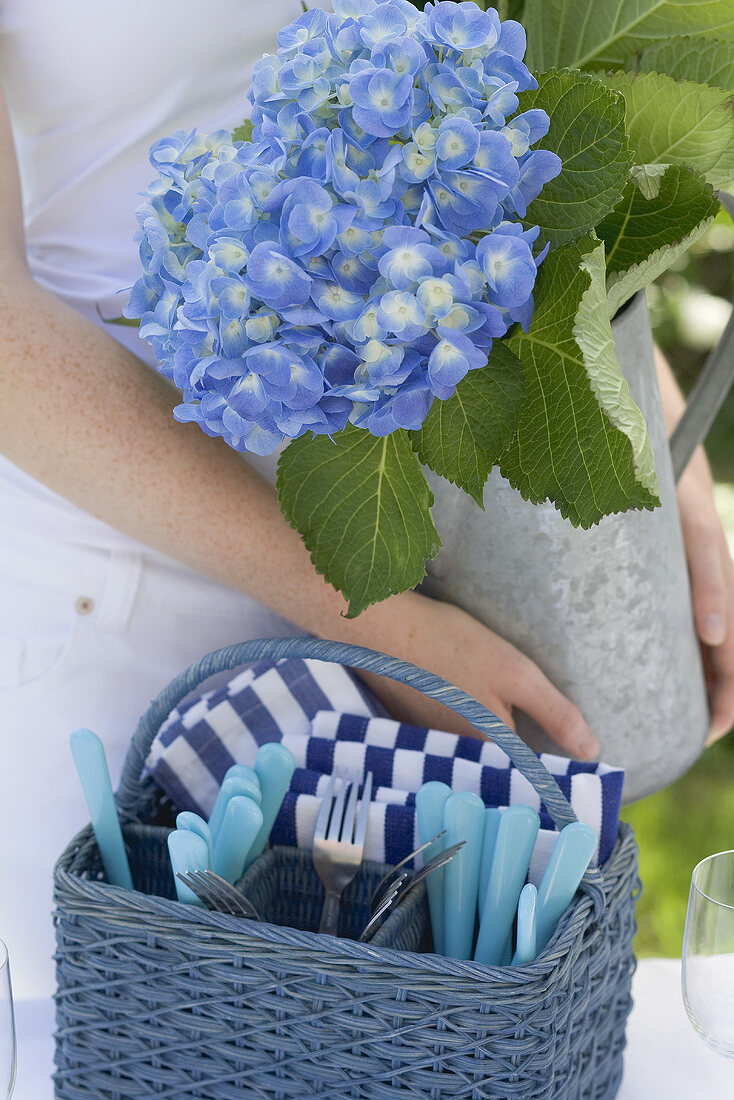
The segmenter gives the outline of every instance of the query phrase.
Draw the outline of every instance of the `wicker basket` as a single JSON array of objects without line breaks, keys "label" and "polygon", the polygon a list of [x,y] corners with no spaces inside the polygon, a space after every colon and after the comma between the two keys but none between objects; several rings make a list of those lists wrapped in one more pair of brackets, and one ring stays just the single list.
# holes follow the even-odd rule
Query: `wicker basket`
[{"label": "wicker basket", "polygon": [[[136,889],[132,894],[103,882],[96,844],[88,828],[62,854],[55,871],[58,994],[56,1097],[62,1100],[125,1100],[157,1097],[214,1100],[307,1100],[312,1097],[390,1100],[461,1098],[501,1100],[610,1100],[618,1091],[633,969],[634,903],[639,889],[636,846],[630,829],[622,825],[617,845],[602,872],[590,871],[548,946],[531,966],[516,968],[488,967],[418,952],[426,916],[422,895],[415,891],[369,945],[314,933],[320,898],[307,854],[285,849],[268,850],[246,873],[244,888],[269,922],[252,923],[175,902],[165,843],[158,792],[151,779],[139,780],[152,738],[173,706],[212,673],[265,657],[306,657],[334,661],[389,676],[447,704],[497,741],[535,788],[559,826],[574,820],[573,810],[535,754],[476,701],[429,673],[365,649],[312,639],[272,640],[230,647],[210,655],[180,675],[154,702],[132,741],[118,796]],[[369,892],[381,869],[367,864],[344,904],[344,932],[349,935],[366,922]]]}]

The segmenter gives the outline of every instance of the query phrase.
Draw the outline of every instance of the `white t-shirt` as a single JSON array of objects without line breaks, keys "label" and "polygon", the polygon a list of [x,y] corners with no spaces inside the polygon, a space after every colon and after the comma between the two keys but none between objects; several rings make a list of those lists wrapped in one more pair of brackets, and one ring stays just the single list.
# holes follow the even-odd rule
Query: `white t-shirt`
[{"label": "white t-shirt", "polygon": [[[250,113],[246,95],[254,62],[275,48],[277,30],[302,12],[300,0],[91,0],[0,0],[0,75],[10,110],[22,187],[28,259],[36,280],[151,364],[153,354],[134,329],[105,324],[99,317],[119,317],[129,288],[139,273],[134,214],[141,193],[154,174],[147,157],[151,143],[179,128],[209,130],[237,125]],[[50,537],[109,550],[137,547],[130,539],[51,492],[0,455],[0,512],[5,522],[39,531]],[[252,462],[272,482],[276,460],[272,457]]]}]

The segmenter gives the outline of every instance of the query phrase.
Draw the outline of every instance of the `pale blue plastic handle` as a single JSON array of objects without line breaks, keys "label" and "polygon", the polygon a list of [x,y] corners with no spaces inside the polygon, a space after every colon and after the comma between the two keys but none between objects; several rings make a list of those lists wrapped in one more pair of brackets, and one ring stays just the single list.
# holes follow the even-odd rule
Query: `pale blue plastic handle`
[{"label": "pale blue plastic handle", "polygon": [[229,800],[236,796],[248,796],[257,806],[261,804],[262,794],[257,776],[253,779],[243,774],[229,773],[234,770],[230,768],[223,781],[208,822],[215,845],[219,831],[221,827]]},{"label": "pale blue plastic handle", "polygon": [[588,824],[576,822],[568,825],[561,830],[538,890],[537,913],[537,951],[541,952],[550,940],[561,916],[572,900],[597,846],[597,834]]},{"label": "pale blue plastic handle", "polygon": [[518,904],[517,919],[517,931],[516,950],[512,960],[512,966],[528,965],[535,960],[537,952],[537,925],[536,921],[537,901],[537,889],[532,883],[528,883],[523,887]]},{"label": "pale blue plastic handle", "polygon": [[495,807],[486,807],[485,812],[485,821],[479,881],[479,913],[483,908],[489,881],[491,866],[499,823],[503,812]]},{"label": "pale blue plastic handle", "polygon": [[207,845],[208,861],[209,868],[213,870],[214,863],[213,854],[213,840],[211,831],[206,821],[197,814],[191,811],[185,811],[178,814],[176,821],[176,828],[190,831],[201,837]]},{"label": "pale blue plastic handle", "polygon": [[295,758],[288,748],[277,742],[269,742],[259,748],[256,758],[254,768],[259,781],[262,794],[261,807],[263,823],[253,843],[245,865],[246,866],[261,854],[264,849],[288,788],[295,769]]},{"label": "pale blue plastic handle", "polygon": [[[425,844],[444,829],[443,818],[444,806],[452,791],[447,784],[437,781],[430,781],[422,785],[416,795],[416,813],[420,843]],[[438,954],[445,954],[444,897],[445,867],[436,870],[426,878],[425,882],[428,900],[434,951]],[[428,848],[423,854],[425,863],[446,848],[445,835]]]},{"label": "pale blue plastic handle", "polygon": [[182,882],[178,879],[177,874],[192,871],[202,871],[208,869],[208,854],[206,840],[190,830],[172,830],[167,839],[167,843],[172,867],[177,897],[180,902],[205,908],[204,903]]},{"label": "pale blue plastic handle", "polygon": [[478,795],[466,791],[452,793],[445,803],[443,820],[446,847],[464,841],[464,846],[445,867],[445,904],[444,913],[445,955],[456,959],[465,960],[471,959],[476,918],[479,876],[485,817],[485,807]]},{"label": "pale blue plastic handle", "polygon": [[480,924],[474,960],[485,965],[502,965],[512,924],[517,910],[518,900],[527,876],[529,863],[539,830],[539,817],[536,811],[524,805],[513,805],[503,812],[499,824],[485,900],[480,915]]},{"label": "pale blue plastic handle", "polygon": [[263,815],[259,806],[250,797],[240,795],[229,798],[221,826],[214,839],[214,871],[233,884],[242,876],[246,861],[252,845],[263,824]]},{"label": "pale blue plastic handle", "polygon": [[70,741],[71,749],[89,811],[92,824],[108,883],[133,891],[133,884],[114,797],[104,748],[100,738],[89,729],[79,729],[71,734]]}]

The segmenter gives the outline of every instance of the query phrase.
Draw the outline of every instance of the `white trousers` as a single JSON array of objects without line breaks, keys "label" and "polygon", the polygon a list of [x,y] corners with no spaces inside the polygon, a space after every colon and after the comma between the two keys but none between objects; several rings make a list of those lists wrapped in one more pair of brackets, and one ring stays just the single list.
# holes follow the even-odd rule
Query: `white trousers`
[{"label": "white trousers", "polygon": [[15,995],[25,998],[48,996],[53,990],[52,870],[56,859],[88,815],[69,749],[69,735],[76,727],[87,726],[99,734],[106,746],[114,787],[136,723],[155,695],[182,669],[212,649],[253,638],[299,633],[291,625],[251,599],[227,589],[154,552],[104,551],[43,537],[17,527],[0,525],[0,840],[0,937],[8,944]]}]

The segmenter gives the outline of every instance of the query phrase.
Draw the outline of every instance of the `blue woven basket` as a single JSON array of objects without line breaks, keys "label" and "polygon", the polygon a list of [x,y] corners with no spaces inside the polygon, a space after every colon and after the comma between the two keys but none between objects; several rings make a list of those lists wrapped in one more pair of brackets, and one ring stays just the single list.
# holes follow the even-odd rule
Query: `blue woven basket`
[{"label": "blue woven basket", "polygon": [[[480,704],[446,682],[407,663],[356,647],[311,639],[272,639],[230,647],[208,655],[173,681],[153,703],[133,738],[117,797],[137,891],[130,893],[103,882],[97,849],[89,828],[76,837],[60,858],[55,871],[58,988],[56,1097],[60,1100],[125,1100],[156,1097],[214,1100],[307,1100],[311,1098],[390,1100],[461,1098],[508,1100],[610,1100],[618,1091],[633,969],[634,904],[639,888],[636,847],[630,828],[622,825],[617,844],[603,871],[590,871],[548,946],[530,967],[487,967],[418,952],[425,921],[424,897],[416,891],[369,946],[314,933],[320,898],[307,854],[285,849],[268,850],[247,872],[245,888],[268,922],[252,922],[180,905],[173,897],[158,792],[152,780],[140,778],[150,744],[172,707],[211,674],[262,658],[305,657],[336,662],[388,676],[441,701],[497,741],[532,784],[559,826],[574,820],[574,812],[537,756]],[[366,922],[370,889],[381,869],[367,866],[346,901],[343,933],[352,934]]]}]

